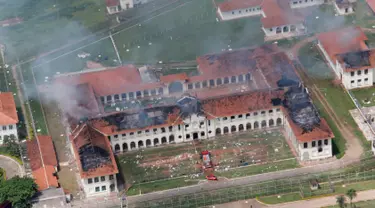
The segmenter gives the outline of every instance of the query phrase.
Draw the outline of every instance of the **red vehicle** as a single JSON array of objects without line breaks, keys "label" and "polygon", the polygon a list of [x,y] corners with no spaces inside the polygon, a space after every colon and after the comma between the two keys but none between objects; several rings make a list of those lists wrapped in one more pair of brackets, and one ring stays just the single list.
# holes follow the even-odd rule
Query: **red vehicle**
[{"label": "red vehicle", "polygon": [[217,181],[218,180],[216,176],[212,174],[211,174],[207,176],[206,177],[207,180],[212,180]]},{"label": "red vehicle", "polygon": [[205,150],[206,151],[202,151],[201,154],[201,158],[203,161],[203,168],[205,169],[212,168],[213,166],[212,160],[211,159],[211,155],[209,151]]}]

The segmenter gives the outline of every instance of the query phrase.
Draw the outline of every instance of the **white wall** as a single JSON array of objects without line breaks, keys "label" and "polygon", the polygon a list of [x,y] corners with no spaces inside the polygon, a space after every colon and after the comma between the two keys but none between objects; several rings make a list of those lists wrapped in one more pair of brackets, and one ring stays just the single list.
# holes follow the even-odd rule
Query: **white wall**
[{"label": "white wall", "polygon": [[258,7],[253,7],[241,9],[229,11],[222,12],[219,7],[218,10],[218,12],[220,16],[221,20],[228,20],[240,18],[251,16],[263,15],[264,17],[264,14],[261,8],[261,6],[256,6]]},{"label": "white wall", "polygon": [[[270,37],[274,36],[283,35],[291,35],[289,36],[297,35],[301,35],[306,33],[306,28],[301,22],[300,24],[286,25],[282,25],[277,27],[267,28],[262,27],[263,30],[266,36]],[[293,28],[294,25],[295,29],[294,31],[290,30]],[[287,29],[285,33],[284,28]],[[282,31],[280,32],[278,34],[278,31]]]},{"label": "white wall", "polygon": [[134,5],[133,0],[120,0],[121,9],[124,10],[128,10],[126,9],[130,8],[128,9],[133,8]]},{"label": "white wall", "polygon": [[11,124],[13,125],[8,125],[0,126],[0,145],[3,144],[3,140],[5,136],[7,136],[14,135],[18,142],[18,140],[17,125],[15,124]]},{"label": "white wall", "polygon": [[[196,139],[206,139],[218,135],[223,135],[226,130],[228,134],[232,132],[232,128],[237,133],[241,127],[243,131],[253,129],[258,125],[258,129],[262,128],[262,122],[267,124],[263,129],[271,126],[282,125],[283,123],[282,119],[283,115],[279,108],[275,108],[273,109],[250,112],[246,114],[243,114],[220,118],[216,118],[208,120],[204,117],[199,117],[194,115],[190,118],[184,120],[185,124],[172,126],[171,131],[169,127],[158,128],[147,130],[141,130],[139,131],[135,130],[131,133],[113,135],[109,136],[113,151],[122,151],[134,150],[139,149],[141,144],[143,148],[146,147],[147,141],[149,141],[149,147],[155,146],[155,138],[159,145],[164,143],[162,141],[164,137],[165,144],[188,142],[193,140],[195,135],[199,137]],[[170,142],[171,135],[175,141]],[[220,134],[216,132],[220,130]]]},{"label": "white wall", "polygon": [[319,5],[324,3],[324,0],[290,0],[290,4],[291,8],[302,8],[312,6]]},{"label": "white wall", "polygon": [[346,15],[354,13],[354,10],[352,6],[348,7],[346,11],[346,8],[342,8],[340,9],[336,3],[336,1],[334,1],[334,6],[339,15]]},{"label": "white wall", "polygon": [[119,12],[122,10],[119,10],[118,6],[113,6],[111,7],[107,7],[107,10],[108,14],[114,14]]},{"label": "white wall", "polygon": [[[90,178],[92,182],[90,183],[89,184],[89,179],[81,179],[81,184],[83,185],[84,191],[87,197],[101,195],[109,195],[111,192],[111,188],[110,190],[111,185],[114,186],[114,191],[112,192],[118,192],[117,187],[116,175],[114,174],[113,173],[113,177],[110,181],[110,175],[101,176],[104,177],[104,181],[102,181],[100,176],[98,177]],[[98,180],[98,182],[95,182],[95,178],[99,179]],[[98,191],[95,189],[99,187],[99,191]],[[103,187],[105,187],[105,190],[103,190]]]}]

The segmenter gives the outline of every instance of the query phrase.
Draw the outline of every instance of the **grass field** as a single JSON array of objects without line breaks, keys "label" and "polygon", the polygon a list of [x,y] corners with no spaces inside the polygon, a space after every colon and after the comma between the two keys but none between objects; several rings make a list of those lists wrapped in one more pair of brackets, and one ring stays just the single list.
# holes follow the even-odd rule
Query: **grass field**
[{"label": "grass field", "polygon": [[303,199],[300,194],[299,192],[293,192],[295,193],[290,193],[278,195],[269,196],[259,197],[258,200],[264,203],[269,204],[276,204],[289,202],[301,200]]},{"label": "grass field", "polygon": [[375,88],[373,87],[368,87],[370,88],[359,89],[351,90],[351,91],[354,95],[354,96],[363,107],[366,107],[375,106]]},{"label": "grass field", "polygon": [[[373,208],[375,205],[375,200],[369,200],[367,201],[362,201],[354,203],[352,204],[355,204],[356,208]],[[337,205],[333,205],[335,206],[330,206],[324,208],[339,208],[339,206]]]},{"label": "grass field", "polygon": [[332,80],[333,78],[333,73],[326,63],[324,59],[320,54],[317,47],[311,43],[300,49],[299,57],[302,64],[308,72],[308,74],[316,78],[315,83],[325,96],[326,99],[340,119],[351,127],[353,132],[361,141],[366,151],[370,149],[370,143],[366,139],[360,130],[348,110],[356,108],[349,96],[341,86],[333,84]]},{"label": "grass field", "polygon": [[118,156],[118,164],[124,177],[128,184],[132,184],[137,188],[137,184],[166,179],[171,179],[184,176],[183,180],[190,179],[203,179],[202,174],[201,160],[198,154],[204,150],[209,150],[212,155],[212,159],[218,176],[231,178],[293,168],[297,167],[298,165],[291,152],[288,145],[280,131],[275,129],[271,131],[248,132],[240,134],[208,140],[204,140],[199,143],[189,143],[157,148],[146,149],[136,152],[129,152]]}]

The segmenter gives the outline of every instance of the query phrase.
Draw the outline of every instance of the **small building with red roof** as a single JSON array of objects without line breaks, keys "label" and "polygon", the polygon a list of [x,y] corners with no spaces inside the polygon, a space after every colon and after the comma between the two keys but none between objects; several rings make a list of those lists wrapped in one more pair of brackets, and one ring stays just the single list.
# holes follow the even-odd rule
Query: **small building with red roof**
[{"label": "small building with red roof", "polygon": [[117,166],[108,138],[93,128],[88,122],[77,126],[70,136],[71,143],[71,147],[77,162],[79,170],[79,174],[81,179],[81,186],[87,196],[106,195],[118,191],[117,187],[116,174],[119,172]]},{"label": "small building with red roof", "polygon": [[15,103],[13,95],[13,93],[9,92],[0,92],[0,145],[2,145],[5,137],[15,138],[18,142],[17,124],[19,120],[18,117]]},{"label": "small building with red roof", "polygon": [[367,37],[360,27],[349,27],[323,33],[317,34],[318,42],[318,47],[322,53],[339,80],[340,80],[347,89],[359,88],[372,86],[374,81],[375,55],[375,51],[367,46]]},{"label": "small building with red roof", "polygon": [[38,185],[38,190],[41,191],[54,187],[56,188],[60,186],[57,179],[57,169],[58,165],[57,161],[56,154],[52,139],[50,136],[41,135],[37,135],[34,139],[27,141],[27,152],[30,163],[30,167],[32,171],[32,174],[36,184]]}]

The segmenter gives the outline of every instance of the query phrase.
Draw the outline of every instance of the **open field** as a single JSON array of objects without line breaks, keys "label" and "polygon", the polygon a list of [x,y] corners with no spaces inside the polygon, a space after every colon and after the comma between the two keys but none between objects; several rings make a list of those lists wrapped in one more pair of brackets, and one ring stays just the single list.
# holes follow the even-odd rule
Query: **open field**
[{"label": "open field", "polygon": [[358,138],[360,138],[363,145],[365,149],[365,151],[370,149],[370,143],[366,139],[360,130],[349,112],[349,110],[356,108],[354,104],[344,89],[339,85],[333,84],[333,75],[331,70],[325,62],[324,58],[320,54],[317,47],[312,43],[307,45],[300,50],[299,58],[302,64],[307,71],[309,75],[315,78],[315,84],[324,94],[327,101],[333,108],[333,109],[339,118],[348,125],[348,126]]},{"label": "open field", "polygon": [[359,89],[351,90],[351,91],[356,99],[358,100],[359,104],[363,106],[364,107],[370,107],[375,105],[375,88],[373,87],[368,87],[370,88]]},{"label": "open field", "polygon": [[301,200],[304,199],[300,196],[302,195],[298,192],[283,194],[279,195],[267,196],[263,197],[259,197],[258,200],[266,204],[276,204],[289,202]]},{"label": "open field", "polygon": [[[367,201],[362,201],[354,203],[352,204],[355,204],[356,208],[373,208],[375,205],[375,200],[369,200]],[[339,206],[337,205],[333,206],[329,206],[324,208],[339,208]]]},{"label": "open field", "polygon": [[202,162],[200,158],[199,153],[204,150],[208,150],[212,153],[212,158],[218,176],[226,177],[230,178],[262,173],[297,167],[298,165],[286,142],[284,137],[278,129],[266,131],[250,132],[207,140],[203,140],[198,143],[187,143],[157,148],[146,149],[136,152],[129,152],[118,156],[118,164],[124,177],[128,184],[132,184],[136,187],[141,183],[165,179],[171,179],[184,176],[183,180],[190,179],[203,179],[202,174]]}]

